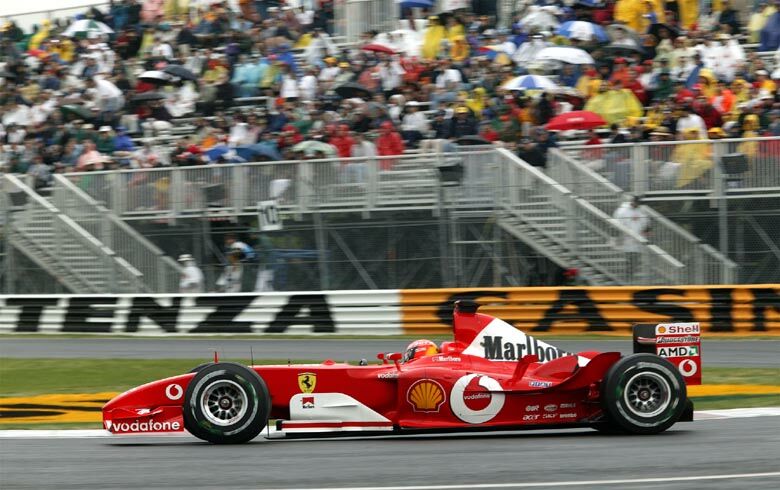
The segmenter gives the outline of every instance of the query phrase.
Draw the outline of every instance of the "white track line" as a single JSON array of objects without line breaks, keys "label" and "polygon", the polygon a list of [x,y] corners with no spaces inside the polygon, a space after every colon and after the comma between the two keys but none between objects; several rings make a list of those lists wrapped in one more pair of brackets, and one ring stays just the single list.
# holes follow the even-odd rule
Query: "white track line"
[{"label": "white track line", "polygon": [[[525,483],[491,483],[477,484],[398,486],[374,487],[330,487],[307,489],[308,490],[449,490],[472,489],[503,488],[530,488],[587,486],[606,485],[620,485],[654,483],[669,483],[691,481],[703,481],[760,478],[771,477],[780,477],[780,472],[767,472],[763,473],[754,473],[694,476],[636,479],[604,480],[576,481],[539,482]],[[293,489],[277,489],[281,490],[295,490]]]},{"label": "white track line", "polygon": [[[119,436],[115,436],[105,430],[100,429],[90,430],[52,430],[23,429],[19,430],[0,430],[0,439],[28,439],[51,438],[93,438],[143,436],[148,437],[193,437],[186,433],[176,434],[131,434]],[[720,410],[698,411],[694,414],[696,421],[738,418],[751,418],[767,416],[780,416],[780,407],[761,407],[759,408],[729,409]],[[266,429],[261,432],[261,436],[266,435]]]}]

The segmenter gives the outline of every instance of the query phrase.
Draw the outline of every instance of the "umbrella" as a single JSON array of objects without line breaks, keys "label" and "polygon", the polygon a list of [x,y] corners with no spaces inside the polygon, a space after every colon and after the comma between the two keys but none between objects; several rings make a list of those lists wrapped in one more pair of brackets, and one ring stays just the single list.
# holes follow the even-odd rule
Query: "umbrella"
[{"label": "umbrella", "polygon": [[606,125],[606,121],[598,114],[588,111],[573,111],[560,114],[554,117],[547,123],[546,128],[549,130],[562,130],[589,129],[595,128],[601,126]]},{"label": "umbrella", "polygon": [[654,23],[649,27],[648,34],[652,35],[657,39],[661,40],[660,32],[665,28],[670,34],[669,38],[673,39],[679,36],[679,30],[675,27],[662,23]]},{"label": "umbrella", "polygon": [[557,29],[556,34],[563,36],[570,39],[576,39],[584,41],[589,41],[608,42],[610,38],[601,26],[590,22],[578,21],[569,21],[564,23]]},{"label": "umbrella", "polygon": [[350,82],[335,88],[335,92],[342,98],[352,98],[357,97],[367,99],[371,97],[371,92],[360,84]]},{"label": "umbrella", "polygon": [[547,47],[538,52],[533,61],[558,61],[573,64],[595,64],[593,58],[585,51],[577,48],[567,47]]},{"label": "umbrella", "polygon": [[622,24],[613,24],[608,26],[606,30],[611,40],[611,44],[616,45],[624,45],[641,46],[642,44],[640,37],[634,30]]},{"label": "umbrella", "polygon": [[492,143],[481,136],[475,135],[470,135],[468,136],[464,136],[457,139],[456,142],[458,145],[465,146],[471,146],[492,145]]},{"label": "umbrella", "polygon": [[308,155],[312,155],[317,152],[322,152],[328,158],[332,158],[337,155],[336,148],[329,144],[321,141],[313,140],[309,140],[300,143],[292,147],[292,151],[298,152],[302,152]]},{"label": "umbrella", "polygon": [[391,47],[383,44],[377,43],[371,43],[364,45],[361,49],[364,51],[374,52],[378,52],[390,54],[394,54],[395,50]]},{"label": "umbrella", "polygon": [[91,110],[81,105],[70,104],[59,107],[63,114],[69,113],[74,115],[81,119],[87,120],[92,118],[92,114]]},{"label": "umbrella", "polygon": [[552,13],[542,10],[534,9],[535,5],[530,8],[534,11],[524,17],[520,21],[521,25],[527,29],[536,28],[542,30],[549,30],[557,28],[560,24],[560,23]]},{"label": "umbrella", "polygon": [[90,19],[82,19],[74,22],[63,32],[63,35],[69,37],[89,35],[90,33],[105,34],[111,34],[115,32],[104,23]]},{"label": "umbrella", "polygon": [[151,91],[153,92],[146,92],[133,96],[132,100],[137,102],[146,101],[164,100],[166,98],[165,94],[159,93],[161,92],[157,92]]},{"label": "umbrella", "polygon": [[637,45],[627,44],[618,44],[614,43],[604,47],[605,50],[610,52],[617,53],[636,53],[640,54],[644,53],[643,48]]},{"label": "umbrella", "polygon": [[277,161],[282,160],[282,156],[273,145],[266,143],[258,143],[256,144],[243,146],[239,146],[235,148],[237,155],[247,161],[255,161],[259,158],[264,158]]},{"label": "umbrella", "polygon": [[139,79],[146,82],[160,85],[167,84],[173,81],[173,76],[168,73],[161,71],[155,70],[143,72],[139,77]]},{"label": "umbrella", "polygon": [[168,65],[162,70],[163,72],[174,76],[184,80],[197,81],[198,77],[192,72],[186,68],[180,65]]},{"label": "umbrella", "polygon": [[406,9],[411,8],[433,8],[435,4],[434,0],[401,0],[399,2],[402,8]]},{"label": "umbrella", "polygon": [[524,75],[512,79],[504,84],[502,88],[506,90],[540,90],[553,89],[557,88],[557,85],[547,77],[536,75]]}]

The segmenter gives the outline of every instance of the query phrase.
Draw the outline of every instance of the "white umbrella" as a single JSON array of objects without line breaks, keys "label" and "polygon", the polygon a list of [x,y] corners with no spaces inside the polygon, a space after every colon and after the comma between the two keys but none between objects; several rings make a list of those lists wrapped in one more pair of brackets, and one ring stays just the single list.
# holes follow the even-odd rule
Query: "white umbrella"
[{"label": "white umbrella", "polygon": [[545,76],[533,75],[524,75],[512,79],[504,84],[502,88],[506,90],[546,90],[555,89],[558,87],[555,83]]},{"label": "white umbrella", "polygon": [[74,22],[63,32],[64,36],[72,37],[82,33],[88,34],[92,33],[101,34],[112,34],[114,31],[104,23],[90,19],[82,19]]},{"label": "white umbrella", "polygon": [[533,61],[558,61],[573,64],[595,64],[594,59],[585,51],[577,48],[567,47],[548,47],[538,52]]},{"label": "white umbrella", "polygon": [[152,70],[143,72],[138,78],[146,82],[151,83],[167,84],[173,81],[176,78],[170,74],[163,71],[156,70]]}]

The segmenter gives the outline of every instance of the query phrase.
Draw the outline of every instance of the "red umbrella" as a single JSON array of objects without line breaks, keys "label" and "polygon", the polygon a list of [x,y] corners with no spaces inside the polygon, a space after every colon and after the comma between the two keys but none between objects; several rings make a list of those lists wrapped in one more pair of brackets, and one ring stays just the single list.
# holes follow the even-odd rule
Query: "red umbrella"
[{"label": "red umbrella", "polygon": [[361,49],[365,51],[380,52],[390,54],[394,54],[395,50],[389,46],[377,43],[369,43],[371,44],[364,45]]},{"label": "red umbrella", "polygon": [[608,124],[600,115],[589,111],[573,111],[558,115],[551,119],[545,127],[549,130],[564,130],[591,129]]}]

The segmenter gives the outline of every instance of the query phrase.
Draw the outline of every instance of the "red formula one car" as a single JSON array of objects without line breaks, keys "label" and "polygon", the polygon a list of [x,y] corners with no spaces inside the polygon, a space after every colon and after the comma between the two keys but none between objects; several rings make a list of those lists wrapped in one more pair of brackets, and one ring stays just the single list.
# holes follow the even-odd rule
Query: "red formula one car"
[{"label": "red formula one car", "polygon": [[[269,437],[403,433],[425,431],[506,430],[538,428],[592,427],[601,431],[652,434],[666,430],[676,422],[693,420],[693,407],[686,394],[686,384],[701,384],[700,329],[696,322],[634,326],[634,354],[583,352],[572,354],[527,335],[499,319],[477,313],[476,303],[458,302],[454,314],[454,340],[438,346],[430,341],[414,341],[406,353],[378,354],[381,364],[353,365],[326,361],[321,364],[244,366],[224,361],[201,365],[189,373],[149,383],[117,396],[103,407],[104,428],[116,434],[187,432],[212,443],[244,443],[264,432]],[[267,425],[270,418],[276,421],[274,428]]]}]

